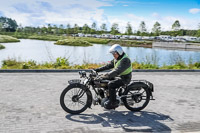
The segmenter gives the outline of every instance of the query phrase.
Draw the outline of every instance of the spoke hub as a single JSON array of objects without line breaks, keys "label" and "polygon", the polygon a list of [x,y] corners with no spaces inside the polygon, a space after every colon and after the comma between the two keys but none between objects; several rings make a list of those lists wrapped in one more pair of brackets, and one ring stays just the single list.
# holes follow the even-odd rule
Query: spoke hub
[{"label": "spoke hub", "polygon": [[74,95],[72,98],[73,103],[74,102],[78,102],[79,100],[79,99],[78,95]]},{"label": "spoke hub", "polygon": [[132,99],[137,103],[139,103],[142,99],[142,94],[138,93],[132,95]]}]

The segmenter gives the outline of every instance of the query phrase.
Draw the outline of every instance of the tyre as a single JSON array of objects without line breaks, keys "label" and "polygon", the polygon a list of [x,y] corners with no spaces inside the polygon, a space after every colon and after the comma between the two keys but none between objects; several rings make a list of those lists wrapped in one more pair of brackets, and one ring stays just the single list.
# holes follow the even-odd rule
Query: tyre
[{"label": "tyre", "polygon": [[80,84],[72,84],[65,88],[61,94],[60,99],[60,104],[63,109],[64,110],[69,113],[72,114],[78,114],[84,112],[87,108],[91,106],[92,100],[92,96],[91,91],[87,90],[87,89],[84,85]]},{"label": "tyre", "polygon": [[127,95],[126,98],[123,99],[124,105],[128,110],[135,111],[140,111],[145,108],[148,104],[150,100],[150,93],[148,89],[147,88],[147,87],[129,86],[125,92],[124,95]]}]

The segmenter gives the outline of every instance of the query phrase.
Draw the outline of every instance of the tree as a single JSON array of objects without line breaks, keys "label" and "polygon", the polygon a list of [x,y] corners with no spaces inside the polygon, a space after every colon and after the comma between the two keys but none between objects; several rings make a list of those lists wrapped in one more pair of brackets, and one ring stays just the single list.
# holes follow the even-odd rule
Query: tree
[{"label": "tree", "polygon": [[52,30],[52,28],[51,24],[48,24],[47,32],[51,34],[52,32],[53,34]]},{"label": "tree", "polygon": [[4,23],[0,22],[0,32],[3,31],[3,24]]},{"label": "tree", "polygon": [[177,20],[173,23],[172,28],[174,31],[178,31],[179,30],[181,26],[179,20]]},{"label": "tree", "polygon": [[[18,28],[16,30],[15,32],[16,32],[17,35],[17,32],[22,32],[23,30],[22,24],[19,24]],[[0,31],[1,31],[1,28],[0,28]],[[1,25],[1,24],[0,24]],[[1,27],[1,26],[0,26]]]},{"label": "tree", "polygon": [[199,38],[200,36],[200,22],[198,25],[198,29],[196,34]]},{"label": "tree", "polygon": [[12,18],[0,17],[1,28],[4,29],[5,29],[5,31],[11,32],[15,32],[18,26],[16,21],[11,19]]},{"label": "tree", "polygon": [[95,22],[93,22],[91,26],[91,32],[92,34],[96,34],[97,27],[95,26],[97,26]]},{"label": "tree", "polygon": [[101,31],[101,34],[106,32],[107,30],[106,24],[104,22],[100,27]]},{"label": "tree", "polygon": [[139,28],[139,30],[142,35],[147,31],[145,22],[143,21],[141,21]]},{"label": "tree", "polygon": [[111,29],[111,34],[115,35],[115,34],[119,33],[118,29],[119,31],[118,24],[117,23],[113,23]]},{"label": "tree", "polygon": [[153,33],[158,36],[161,32],[161,26],[159,22],[156,22],[153,27],[152,30]]},{"label": "tree", "polygon": [[58,28],[55,24],[53,27],[53,32],[54,34],[58,34]]},{"label": "tree", "polygon": [[78,24],[74,24],[74,34],[78,34],[79,30],[79,28]]},{"label": "tree", "polygon": [[130,22],[127,23],[126,32],[124,32],[128,35],[129,35],[133,34],[132,30],[132,26],[131,26]]},{"label": "tree", "polygon": [[84,24],[83,29],[83,33],[86,34],[90,33],[90,27],[86,24]]},{"label": "tree", "polygon": [[41,28],[41,32],[46,34],[48,29],[44,26]]},{"label": "tree", "polygon": [[97,30],[97,24],[94,22],[93,21],[91,28],[95,30]]},{"label": "tree", "polygon": [[58,32],[59,34],[63,34],[64,32],[64,28],[63,24],[60,24],[59,27]]},{"label": "tree", "polygon": [[71,34],[71,25],[69,24],[67,24],[66,34],[69,34],[67,35]]}]

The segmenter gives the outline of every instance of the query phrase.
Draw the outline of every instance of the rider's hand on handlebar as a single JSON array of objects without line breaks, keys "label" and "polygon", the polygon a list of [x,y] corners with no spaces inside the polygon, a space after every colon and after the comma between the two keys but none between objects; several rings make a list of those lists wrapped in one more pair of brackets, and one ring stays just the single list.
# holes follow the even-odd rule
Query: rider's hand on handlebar
[{"label": "rider's hand on handlebar", "polygon": [[96,74],[97,74],[97,72],[94,68],[93,70],[92,68],[91,73]]},{"label": "rider's hand on handlebar", "polygon": [[109,79],[109,78],[108,74],[104,74],[99,77],[102,79]]}]

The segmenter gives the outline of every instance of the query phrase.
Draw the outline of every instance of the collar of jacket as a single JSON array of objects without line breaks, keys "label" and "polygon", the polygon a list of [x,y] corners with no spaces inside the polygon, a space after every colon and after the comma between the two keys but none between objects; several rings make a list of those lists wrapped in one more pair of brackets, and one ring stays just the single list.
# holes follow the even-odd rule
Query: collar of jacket
[{"label": "collar of jacket", "polygon": [[123,51],[123,54],[118,57],[117,60],[117,61],[121,59],[125,54]]}]

